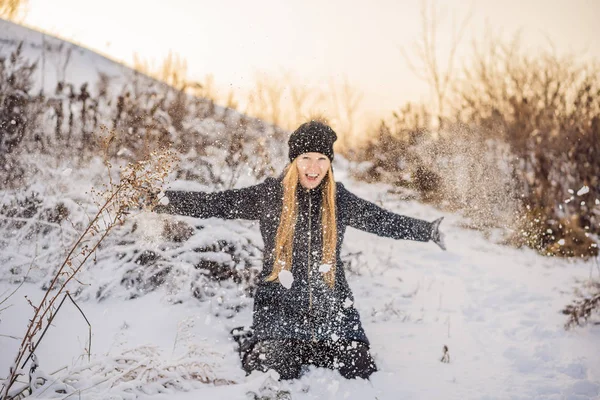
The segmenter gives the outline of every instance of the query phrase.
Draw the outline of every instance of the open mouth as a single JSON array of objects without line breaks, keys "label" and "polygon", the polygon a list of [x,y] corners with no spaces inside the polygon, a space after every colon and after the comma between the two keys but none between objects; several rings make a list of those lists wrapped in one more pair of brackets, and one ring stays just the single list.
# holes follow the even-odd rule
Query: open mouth
[{"label": "open mouth", "polygon": [[316,181],[319,175],[317,174],[305,174],[305,175],[309,182],[310,181]]}]

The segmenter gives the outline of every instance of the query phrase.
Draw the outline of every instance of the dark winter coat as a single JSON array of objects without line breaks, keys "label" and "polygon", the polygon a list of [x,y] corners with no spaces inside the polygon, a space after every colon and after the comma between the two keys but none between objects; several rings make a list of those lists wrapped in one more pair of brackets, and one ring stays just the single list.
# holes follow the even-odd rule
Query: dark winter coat
[{"label": "dark winter coat", "polygon": [[385,237],[423,241],[430,241],[432,228],[429,222],[399,215],[385,210],[352,194],[338,181],[336,188],[337,235],[335,287],[331,289],[324,281],[319,269],[322,257],[321,205],[322,191],[320,186],[309,191],[297,185],[298,214],[295,230],[292,265],[293,283],[289,290],[278,281],[267,282],[265,278],[270,274],[273,266],[275,240],[282,207],[283,189],[281,179],[268,178],[263,183],[245,188],[212,193],[173,191],[165,192],[169,200],[168,212],[200,218],[216,217],[220,218],[258,220],[264,243],[264,265],[255,295],[253,321],[253,341],[273,339],[330,340],[339,338],[369,343],[359,319],[359,315],[353,304],[354,299],[346,279],[340,253],[346,227],[348,226]]}]

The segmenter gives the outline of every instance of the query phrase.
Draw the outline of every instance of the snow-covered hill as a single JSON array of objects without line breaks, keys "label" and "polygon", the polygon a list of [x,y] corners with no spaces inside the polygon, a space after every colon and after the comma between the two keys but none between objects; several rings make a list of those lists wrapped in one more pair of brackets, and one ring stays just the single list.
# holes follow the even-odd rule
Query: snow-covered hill
[{"label": "snow-covered hill", "polygon": [[[311,399],[592,399],[600,397],[599,325],[564,331],[560,309],[571,301],[574,282],[600,273],[593,264],[541,257],[531,250],[518,250],[494,244],[477,231],[465,229],[461,215],[447,214],[442,226],[447,234],[448,252],[442,252],[433,244],[386,239],[349,229],[343,250],[346,272],[379,369],[369,381],[347,381],[335,371],[312,369],[298,381],[281,383],[294,400]],[[114,231],[70,288],[91,326],[91,334],[79,310],[67,300],[36,351],[39,366],[35,375],[47,378],[47,383],[32,394],[32,398],[134,399],[246,399],[246,392],[258,390],[268,376],[258,373],[245,378],[229,329],[251,323],[253,271],[260,267],[262,243],[257,224],[250,222],[208,220],[140,213]],[[37,170],[20,189],[0,189],[0,301],[15,291],[0,307],[0,378],[6,376],[33,310],[27,301],[37,304],[60,259],[94,206],[87,193],[92,186],[98,188],[107,181],[104,164],[96,158],[85,164],[33,154],[25,160]],[[74,83],[94,80],[99,72],[126,79],[129,70],[100,56],[0,20],[4,55],[6,46],[15,46],[19,38],[27,39],[24,48],[32,59],[39,57],[43,42],[51,43],[53,55],[46,54],[44,73],[35,83],[52,92],[57,81],[64,78]],[[186,154],[170,182],[171,187],[193,190],[212,190],[203,174],[212,174],[239,187],[256,183],[256,177],[245,164],[239,169],[235,159],[224,162],[219,147],[226,143],[226,134],[240,124],[239,114],[220,111],[203,119],[188,121],[200,138],[223,141],[201,155]],[[428,220],[442,216],[439,210],[414,202],[402,201],[388,191],[389,187],[352,181],[347,162],[336,155],[335,174],[354,193],[399,213]],[[171,240],[162,235],[164,225],[177,220],[189,230],[184,239]],[[272,136],[266,124],[258,124],[250,130],[253,143]],[[280,171],[285,162],[280,153],[269,161]],[[450,363],[440,363],[443,345],[449,347]],[[218,279],[212,279],[210,268],[222,268]],[[249,154],[248,164],[265,155]],[[66,68],[64,64],[69,47],[73,49]],[[64,210],[68,218],[56,216],[55,210]],[[283,140],[268,155],[286,146]]]},{"label": "snow-covered hill", "polygon": [[21,26],[12,22],[0,19],[0,56],[8,56],[21,42],[23,55],[38,64],[36,83],[32,91],[36,93],[42,88],[47,95],[54,92],[58,82],[65,81],[77,87],[84,83],[89,83],[92,94],[96,87],[95,83],[99,80],[99,73],[106,75],[115,86],[121,86],[130,80],[132,76],[140,74],[125,66],[90,50],[41,32]]}]

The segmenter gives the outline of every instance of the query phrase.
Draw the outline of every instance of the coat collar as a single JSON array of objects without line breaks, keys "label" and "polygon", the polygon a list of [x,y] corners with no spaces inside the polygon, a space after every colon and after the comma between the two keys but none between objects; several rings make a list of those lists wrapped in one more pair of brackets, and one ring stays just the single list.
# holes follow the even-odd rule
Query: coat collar
[{"label": "coat collar", "polygon": [[296,192],[297,192],[297,196],[300,198],[307,198],[309,197],[313,199],[317,199],[321,197],[323,185],[324,185],[323,180],[322,180],[318,186],[312,189],[308,189],[304,188],[301,184],[298,184]]}]

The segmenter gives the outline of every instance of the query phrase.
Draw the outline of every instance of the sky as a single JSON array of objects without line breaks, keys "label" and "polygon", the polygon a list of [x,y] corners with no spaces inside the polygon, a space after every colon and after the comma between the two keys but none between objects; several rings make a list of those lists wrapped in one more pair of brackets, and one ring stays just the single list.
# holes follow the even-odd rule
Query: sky
[{"label": "sky", "polygon": [[[408,66],[401,49],[411,53],[421,31],[420,16],[421,0],[252,0],[207,1],[203,0],[108,0],[100,1],[64,0],[29,0],[28,13],[23,23],[54,33],[126,63],[132,63],[134,53],[158,64],[171,51],[187,60],[189,77],[202,81],[207,74],[213,74],[217,86],[223,90],[241,92],[254,86],[257,71],[280,74],[284,71],[293,74],[298,81],[311,86],[346,81],[364,95],[362,105],[365,112],[380,114],[396,109],[408,101],[427,101],[431,98],[426,84],[418,79]],[[459,64],[467,61],[472,39],[483,35],[487,27],[507,38],[520,30],[525,44],[532,49],[549,47],[550,40],[559,53],[583,54],[600,59],[600,41],[594,41],[600,34],[597,18],[600,14],[600,0],[481,0],[470,3],[464,0],[440,0],[436,3],[446,16],[439,25],[440,51],[443,59],[452,27],[452,16],[461,21],[470,11],[471,17],[459,54]]]}]

